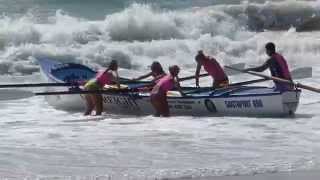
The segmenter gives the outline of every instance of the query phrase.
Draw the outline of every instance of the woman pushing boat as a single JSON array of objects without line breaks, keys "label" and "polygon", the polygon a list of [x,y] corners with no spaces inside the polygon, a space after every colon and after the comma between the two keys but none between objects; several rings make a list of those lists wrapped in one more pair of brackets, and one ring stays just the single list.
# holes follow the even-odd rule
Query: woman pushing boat
[{"label": "woman pushing boat", "polygon": [[175,87],[177,88],[177,89],[181,94],[183,96],[185,95],[182,91],[181,87],[180,87],[178,75],[180,70],[178,66],[174,65],[169,67],[169,75],[166,75],[161,78],[153,88],[150,96],[151,102],[155,110],[156,111],[155,116],[160,117],[158,116],[168,117],[170,114],[169,108],[167,100],[167,92]]},{"label": "woman pushing boat", "polygon": [[[84,86],[85,90],[92,91],[102,90],[105,85],[107,85],[116,84],[118,89],[120,89],[119,79],[118,72],[118,64],[116,60],[112,60],[109,65],[107,69],[103,71],[99,71],[94,79],[89,80]],[[101,115],[103,109],[103,105],[102,94],[87,94],[85,95],[86,103],[86,110],[84,114],[85,115],[90,115],[92,112],[94,108],[96,112],[96,115]]]},{"label": "woman pushing boat", "polygon": [[196,56],[195,59],[197,63],[196,71],[195,74],[196,86],[199,87],[199,76],[202,65],[203,66],[205,70],[213,79],[213,88],[220,88],[228,86],[229,82],[228,78],[226,74],[223,69],[215,58],[204,55],[203,51],[201,49]]},{"label": "woman pushing boat", "polygon": [[[287,80],[292,81],[292,79],[287,63],[286,59],[280,54],[276,52],[276,48],[274,43],[270,42],[265,45],[266,53],[270,58],[262,65],[254,68],[248,68],[244,70],[247,71],[252,71],[261,72],[269,68],[270,71],[272,76],[280,78]],[[275,85],[275,90],[279,91],[283,91],[292,90],[293,86],[286,83],[282,83],[277,81],[274,81]]]}]

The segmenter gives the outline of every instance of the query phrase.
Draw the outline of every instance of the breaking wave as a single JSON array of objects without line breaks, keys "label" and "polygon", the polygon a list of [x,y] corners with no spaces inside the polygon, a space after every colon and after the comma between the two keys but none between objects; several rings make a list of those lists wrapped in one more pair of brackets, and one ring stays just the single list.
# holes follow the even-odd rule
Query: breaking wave
[{"label": "breaking wave", "polygon": [[[106,65],[112,59],[117,59],[123,68],[145,69],[149,63],[155,60],[162,62],[166,66],[175,63],[187,68],[193,66],[194,62],[193,58],[198,49],[204,49],[206,53],[216,56],[224,65],[238,61],[255,62],[259,59],[265,58],[261,47],[268,41],[274,41],[282,46],[281,51],[285,53],[289,51],[292,64],[296,65],[300,56],[307,54],[311,60],[315,59],[319,48],[319,42],[308,42],[309,38],[299,39],[300,44],[288,44],[296,35],[295,31],[313,31],[318,29],[319,11],[319,3],[302,1],[286,1],[277,3],[267,2],[263,4],[253,3],[244,3],[236,5],[220,5],[205,7],[198,7],[176,10],[165,10],[145,4],[134,4],[116,13],[108,14],[103,20],[89,20],[72,16],[60,9],[54,15],[45,20],[39,20],[38,15],[31,11],[20,17],[0,16],[0,23],[0,74],[30,74],[39,70],[36,59],[46,57],[56,59],[63,62],[76,62],[86,64],[95,68]],[[285,30],[276,36],[270,35],[271,30]],[[270,32],[258,33],[266,30]]]}]

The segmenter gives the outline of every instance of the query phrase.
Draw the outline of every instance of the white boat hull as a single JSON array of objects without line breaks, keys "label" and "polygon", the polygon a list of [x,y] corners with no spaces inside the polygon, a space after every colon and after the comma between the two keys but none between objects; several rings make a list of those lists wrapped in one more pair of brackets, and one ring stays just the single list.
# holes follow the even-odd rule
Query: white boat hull
[{"label": "white boat hull", "polygon": [[[275,91],[271,88],[263,87],[238,87],[240,88],[229,89],[221,91],[211,91],[204,93],[194,93],[192,96],[182,97],[175,91],[169,92],[168,99],[171,114],[174,115],[212,116],[284,116],[294,114],[298,106],[301,91],[297,90],[282,92]],[[103,94],[104,111],[107,113],[130,114],[139,115],[154,114],[154,110],[150,102],[150,98],[148,93],[124,93],[120,94],[116,93],[114,94]],[[85,101],[82,95],[74,94],[72,95],[52,95],[46,96],[46,99],[50,105],[58,109],[69,111],[85,111]],[[45,78],[50,82],[62,82],[50,75],[47,69],[47,73],[43,73]],[[55,91],[68,90],[63,87],[57,88],[50,88],[49,91]]]},{"label": "white boat hull", "polygon": [[[236,97],[215,98],[205,97],[187,97],[183,98],[178,96],[169,96],[168,101],[170,109],[170,114],[175,115],[211,116],[253,116],[257,115],[262,116],[282,116],[294,114],[298,106],[299,102],[300,92],[291,91],[276,95]],[[123,114],[145,115],[154,113],[148,94],[133,94],[131,95],[125,94],[123,95],[103,95],[104,111],[108,113]],[[85,111],[85,99],[79,95],[51,95],[46,97],[46,100],[53,106],[58,109],[70,111]]]}]

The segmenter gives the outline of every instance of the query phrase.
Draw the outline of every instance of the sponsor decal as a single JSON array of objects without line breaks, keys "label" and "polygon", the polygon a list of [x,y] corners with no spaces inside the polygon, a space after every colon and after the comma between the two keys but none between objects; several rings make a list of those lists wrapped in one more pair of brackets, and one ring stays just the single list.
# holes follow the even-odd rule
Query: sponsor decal
[{"label": "sponsor decal", "polygon": [[263,107],[263,103],[261,99],[255,99],[253,100],[236,100],[228,101],[224,101],[226,108],[238,109],[251,108],[261,108]]},{"label": "sponsor decal", "polygon": [[110,104],[117,105],[123,108],[132,109],[139,109],[139,107],[137,103],[135,102],[134,98],[127,96],[105,96],[104,94],[103,98],[103,102],[107,104]]},{"label": "sponsor decal", "polygon": [[183,104],[195,104],[195,102],[193,101],[178,101],[178,103]]},{"label": "sponsor decal", "polygon": [[192,110],[192,104],[194,104],[194,102],[192,101],[176,101],[170,100],[169,102],[168,100],[169,107],[170,109],[183,110]]}]

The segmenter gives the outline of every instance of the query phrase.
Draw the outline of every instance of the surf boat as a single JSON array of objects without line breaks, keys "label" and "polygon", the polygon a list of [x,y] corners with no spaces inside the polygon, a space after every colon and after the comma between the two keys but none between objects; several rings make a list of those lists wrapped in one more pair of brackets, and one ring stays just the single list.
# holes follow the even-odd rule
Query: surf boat
[{"label": "surf boat", "polygon": [[[214,90],[210,87],[198,89],[194,87],[183,87],[183,90],[189,95],[183,97],[176,91],[169,91],[167,95],[171,115],[213,116],[286,116],[294,114],[298,106],[300,97],[301,90],[297,89],[285,92],[275,91],[273,88],[261,86],[231,86],[230,88],[218,89]],[[149,92],[121,92],[109,92],[106,87],[106,93],[102,93],[105,113],[141,115],[149,115],[155,113],[150,101],[150,96]],[[86,81],[94,77],[96,72],[84,65],[72,63],[62,63],[48,59],[41,59],[39,62],[43,76],[48,82],[53,83],[73,82]],[[76,91],[79,93],[66,93],[47,95],[45,97],[49,104],[55,108],[68,111],[84,111],[85,107],[85,101],[81,91]],[[53,92],[71,92],[70,88],[66,87],[50,87],[46,90]],[[138,82],[127,85],[129,89],[139,86]]]}]

